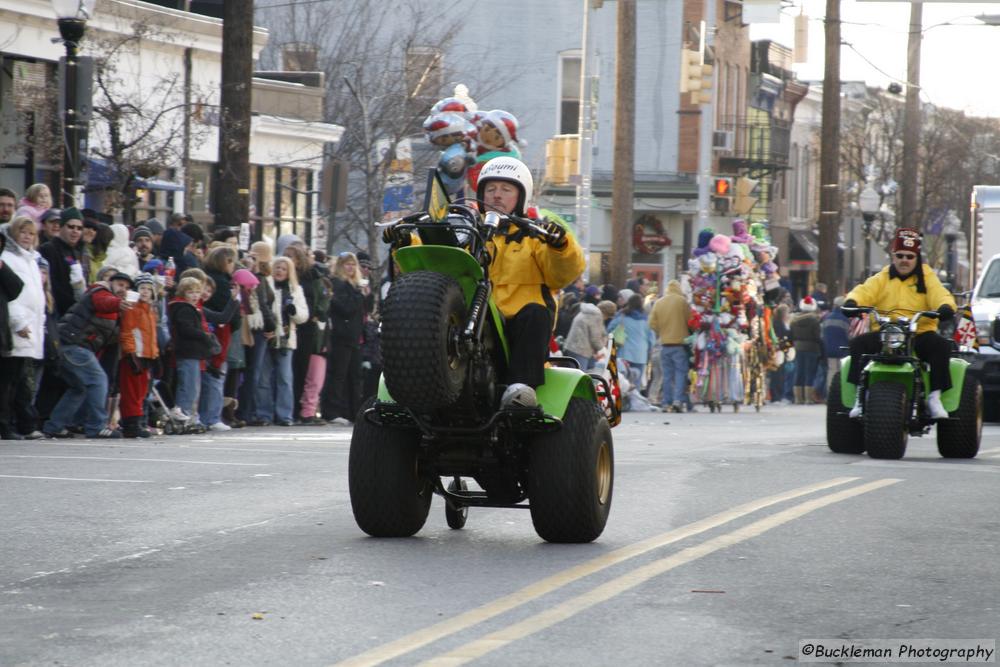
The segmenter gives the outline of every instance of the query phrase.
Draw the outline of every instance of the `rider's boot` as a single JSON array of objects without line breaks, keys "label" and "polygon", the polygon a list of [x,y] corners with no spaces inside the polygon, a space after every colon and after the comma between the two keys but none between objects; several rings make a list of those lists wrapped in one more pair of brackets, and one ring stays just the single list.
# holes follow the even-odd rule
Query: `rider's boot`
[{"label": "rider's boot", "polygon": [[856,392],[855,404],[851,409],[849,413],[849,418],[857,418],[861,417],[863,413],[862,404],[862,395],[861,397],[862,390],[857,387]]},{"label": "rider's boot", "polygon": [[517,408],[532,408],[537,407],[537,398],[535,390],[531,387],[522,383],[515,383],[508,386],[501,398],[501,410],[512,407]]},{"label": "rider's boot", "polygon": [[926,401],[926,406],[929,414],[932,419],[945,419],[950,416],[941,403],[941,390],[934,390],[928,394]]}]

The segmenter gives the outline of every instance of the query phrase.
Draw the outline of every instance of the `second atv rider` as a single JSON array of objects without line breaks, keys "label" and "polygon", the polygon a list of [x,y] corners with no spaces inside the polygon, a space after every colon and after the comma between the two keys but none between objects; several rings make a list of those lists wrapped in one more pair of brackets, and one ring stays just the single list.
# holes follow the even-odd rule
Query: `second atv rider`
[{"label": "second atv rider", "polygon": [[[892,264],[871,277],[848,294],[843,307],[871,306],[882,312],[898,309],[911,312],[937,310],[941,320],[948,320],[955,316],[956,305],[953,297],[941,283],[934,271],[921,260],[921,235],[917,229],[903,228],[897,230],[892,247]],[[929,365],[930,391],[926,400],[928,412],[933,419],[947,418],[948,414],[941,402],[941,393],[951,387],[949,364],[951,346],[949,341],[936,333],[937,325],[934,320],[924,319],[919,322],[913,350],[918,357]],[[862,369],[861,357],[866,354],[876,354],[881,347],[879,333],[873,332],[857,336],[850,341],[851,362],[848,381],[857,384],[860,380]],[[859,390],[855,404],[849,414],[853,419],[862,415],[861,394]]]}]

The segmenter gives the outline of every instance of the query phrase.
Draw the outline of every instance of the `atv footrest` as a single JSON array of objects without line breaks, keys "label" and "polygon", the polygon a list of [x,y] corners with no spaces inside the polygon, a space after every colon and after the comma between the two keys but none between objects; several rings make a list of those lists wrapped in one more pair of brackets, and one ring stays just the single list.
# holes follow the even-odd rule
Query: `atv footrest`
[{"label": "atv footrest", "polygon": [[562,426],[562,421],[556,417],[547,414],[539,408],[509,408],[501,411],[510,425],[511,430],[518,432],[549,432],[559,430]]},{"label": "atv footrest", "polygon": [[405,408],[395,403],[383,402],[377,402],[373,407],[368,409],[365,413],[365,418],[370,422],[378,426],[387,427],[414,428],[417,424],[410,412]]},{"label": "atv footrest", "polygon": [[450,491],[438,483],[437,492],[447,500],[458,506],[516,508],[529,509],[529,505],[523,503],[523,497],[521,500],[511,499],[514,503],[490,498],[488,494],[484,491]]}]

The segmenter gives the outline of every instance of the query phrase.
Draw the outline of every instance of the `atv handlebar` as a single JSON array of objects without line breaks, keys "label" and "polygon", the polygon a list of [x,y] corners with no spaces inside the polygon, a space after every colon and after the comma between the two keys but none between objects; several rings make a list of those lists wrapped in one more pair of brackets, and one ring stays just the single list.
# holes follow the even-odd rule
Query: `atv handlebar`
[{"label": "atv handlebar", "polygon": [[[904,309],[893,309],[888,311],[880,312],[876,308],[867,306],[858,306],[854,307],[842,306],[841,311],[849,317],[855,317],[867,313],[873,313],[880,324],[886,323],[890,321],[890,314],[897,312]],[[936,319],[940,319],[940,313],[936,311],[911,311],[907,310],[906,312],[912,312],[916,315],[907,323],[911,326],[911,330],[915,331],[917,323],[921,318]]]},{"label": "atv handlebar", "polygon": [[495,233],[502,221],[506,220],[513,224],[533,237],[548,241],[549,240],[557,240],[557,236],[547,231],[540,225],[531,219],[508,214],[502,214],[495,211],[488,211],[484,217],[484,225]]}]

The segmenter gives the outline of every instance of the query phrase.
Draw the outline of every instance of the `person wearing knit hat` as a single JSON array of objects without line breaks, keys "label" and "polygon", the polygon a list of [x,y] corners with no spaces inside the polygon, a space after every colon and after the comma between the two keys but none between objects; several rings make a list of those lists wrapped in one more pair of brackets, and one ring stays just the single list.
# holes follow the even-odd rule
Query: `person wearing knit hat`
[{"label": "person wearing knit hat", "polygon": [[583,301],[595,305],[597,305],[600,300],[601,290],[599,286],[595,285],[587,285],[584,290]]},{"label": "person wearing knit hat", "polygon": [[820,321],[815,300],[807,294],[799,303],[799,312],[792,319],[789,327],[795,352],[794,399],[795,404],[806,404],[812,401],[811,391],[817,371],[819,359],[822,352],[822,339]]},{"label": "person wearing knit hat", "polygon": [[[849,292],[844,304],[845,312],[851,314],[849,309],[861,306],[873,307],[895,319],[900,316],[911,317],[918,311],[938,311],[939,319],[921,318],[917,324],[917,333],[913,341],[915,355],[930,366],[930,390],[925,401],[930,417],[934,419],[948,418],[948,414],[941,402],[941,393],[952,387],[949,366],[951,342],[937,334],[938,322],[953,319],[957,307],[954,298],[941,283],[934,270],[922,262],[920,253],[922,240],[919,230],[911,228],[901,228],[896,230],[891,248],[891,264]],[[876,354],[882,347],[878,331],[857,336],[850,341],[851,364],[847,381],[857,384],[860,380],[863,354]],[[859,417],[863,415],[862,394],[859,390],[855,405],[850,412],[850,417]]]},{"label": "person wearing knit hat", "polygon": [[76,220],[83,221],[84,218],[80,210],[74,207],[69,207],[64,209],[60,213],[61,224],[64,225],[71,220]]},{"label": "person wearing knit hat", "polygon": [[143,404],[148,391],[150,376],[149,370],[159,357],[155,300],[156,288],[153,275],[141,271],[134,278],[134,288],[138,293],[138,300],[133,302],[131,307],[122,312],[119,342],[122,357],[119,366],[120,404],[122,435],[127,438],[148,438],[153,434],[142,426]]}]

